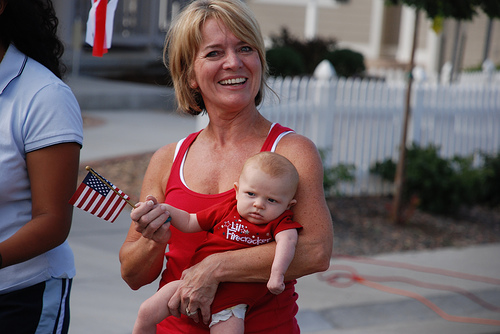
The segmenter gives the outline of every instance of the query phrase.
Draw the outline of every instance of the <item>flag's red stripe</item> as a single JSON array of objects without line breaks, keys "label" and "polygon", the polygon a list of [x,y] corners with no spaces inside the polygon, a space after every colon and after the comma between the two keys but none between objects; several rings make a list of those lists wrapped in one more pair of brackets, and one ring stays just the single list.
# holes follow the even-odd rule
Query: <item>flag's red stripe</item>
[{"label": "flag's red stripe", "polygon": [[103,214],[103,219],[108,220],[109,220],[110,214],[111,212],[112,214],[114,207],[115,209],[116,204],[119,200],[120,199],[118,195],[114,194],[113,198],[112,199],[110,198],[107,208],[107,209]]},{"label": "flag's red stripe", "polygon": [[89,208],[89,212],[92,214],[96,214],[100,206],[105,201],[105,197],[101,195],[100,195],[98,200],[96,201],[94,201],[93,206]]},{"label": "flag's red stripe", "polygon": [[97,201],[100,197],[104,197],[97,192],[93,190],[92,190],[89,195],[89,197],[86,201],[85,203],[85,207],[82,206],[82,209],[86,211],[90,211],[90,209],[95,201]]},{"label": "flag's red stripe", "polygon": [[93,191],[92,188],[89,187],[85,185],[83,192],[80,196],[78,200],[75,205],[80,208],[82,208],[85,204],[89,196],[91,196]]},{"label": "flag's red stripe", "polygon": [[126,204],[126,202],[122,200],[121,202],[120,200],[120,206],[116,209],[114,211],[114,215],[110,217],[109,221],[112,222],[114,222],[121,211],[122,211]]},{"label": "flag's red stripe", "polygon": [[104,48],[105,28],[106,22],[106,18],[107,0],[101,0],[98,4],[96,10],[96,18],[95,22],[96,24],[94,38],[93,52],[93,56],[102,56],[106,52]]},{"label": "flag's red stripe", "polygon": [[109,200],[113,197],[113,193],[111,191],[103,200],[96,209],[95,214],[96,215],[101,218],[105,212],[109,204]]},{"label": "flag's red stripe", "polygon": [[125,202],[118,196],[116,196],[116,202],[112,205],[111,209],[105,219],[108,220],[109,220],[115,215],[116,211],[118,211],[121,209],[119,208],[122,204],[122,202]]},{"label": "flag's red stripe", "polygon": [[83,182],[78,188],[74,194],[71,198],[69,202],[70,204],[75,205],[75,204],[80,196],[81,196],[82,193],[86,188],[87,187]]},{"label": "flag's red stripe", "polygon": [[93,189],[87,186],[87,188],[79,200],[78,207],[84,209],[91,197],[92,198],[94,196],[94,192]]},{"label": "flag's red stripe", "polygon": [[87,211],[91,213],[91,214],[95,214],[96,210],[103,201],[104,201],[105,197],[99,194],[97,198],[91,201],[93,202],[89,203],[91,204],[88,209]]},{"label": "flag's red stripe", "polygon": [[102,204],[102,209],[99,214],[100,217],[106,220],[107,214],[108,216],[109,211],[119,196],[114,193],[115,192],[110,192],[106,198],[106,199],[103,205]]},{"label": "flag's red stripe", "polygon": [[87,208],[86,206],[85,211],[87,211],[92,214],[93,209],[94,211],[95,206],[99,199],[103,198],[101,197],[104,197],[99,194],[99,197],[98,195],[97,199],[98,200],[94,199],[88,203]]}]

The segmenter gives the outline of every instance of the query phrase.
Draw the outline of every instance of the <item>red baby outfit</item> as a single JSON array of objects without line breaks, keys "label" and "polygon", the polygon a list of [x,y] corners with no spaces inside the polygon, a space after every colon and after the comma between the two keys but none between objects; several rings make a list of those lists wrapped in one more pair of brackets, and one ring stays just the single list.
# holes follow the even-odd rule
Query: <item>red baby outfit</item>
[{"label": "red baby outfit", "polygon": [[[293,215],[292,210],[287,210],[276,219],[266,224],[253,224],[243,219],[237,211],[237,202],[235,196],[220,204],[197,213],[197,219],[202,229],[209,232],[207,238],[194,254],[192,261],[193,265],[201,261],[209,254],[261,245],[275,240],[275,235],[282,231],[289,229],[300,229],[301,225],[291,219]],[[247,304],[249,313],[254,304],[268,292],[266,283],[235,283],[227,282],[219,285],[211,310],[213,314],[239,304]]]}]

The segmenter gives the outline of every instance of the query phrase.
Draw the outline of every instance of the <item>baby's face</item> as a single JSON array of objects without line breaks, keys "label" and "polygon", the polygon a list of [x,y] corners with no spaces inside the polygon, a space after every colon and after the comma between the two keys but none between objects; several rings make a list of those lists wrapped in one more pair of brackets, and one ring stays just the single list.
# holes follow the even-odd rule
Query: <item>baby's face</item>
[{"label": "baby's face", "polygon": [[268,174],[257,168],[248,168],[240,177],[239,182],[235,184],[236,191],[237,207],[239,214],[245,219],[254,224],[265,224],[279,217],[284,211],[295,203],[293,199],[294,195],[286,181],[286,178],[280,178],[272,177]]}]

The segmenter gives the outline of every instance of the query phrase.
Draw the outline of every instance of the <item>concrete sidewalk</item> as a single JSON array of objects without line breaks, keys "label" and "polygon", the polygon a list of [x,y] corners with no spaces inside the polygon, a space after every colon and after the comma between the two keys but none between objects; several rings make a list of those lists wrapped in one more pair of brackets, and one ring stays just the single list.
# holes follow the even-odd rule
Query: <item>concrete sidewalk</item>
[{"label": "concrete sidewalk", "polygon": [[174,111],[150,110],[140,109],[119,111],[113,110],[102,110],[82,111],[82,116],[94,119],[98,124],[84,129],[84,143],[81,153],[81,163],[85,162],[148,152],[152,152],[169,143],[178,141],[196,130],[196,117],[181,115]]},{"label": "concrete sidewalk", "polygon": [[[118,251],[125,238],[130,222],[126,209],[113,225],[75,208],[73,226],[69,240],[75,254],[77,274],[74,280],[71,300],[72,316],[70,334],[105,333],[130,333],[140,303],[154,293],[157,286],[157,282],[133,292],[121,279]],[[298,319],[303,333],[406,333],[500,333],[500,326],[462,323],[446,321],[418,301],[405,297],[397,296],[358,284],[343,288],[336,287],[324,280],[334,272],[329,271],[322,275],[312,275],[299,279],[297,286],[299,309]],[[99,99],[107,98],[109,103],[120,96],[117,92],[126,95],[138,104],[132,107],[122,106],[97,110],[95,105],[86,104],[82,115],[100,120],[101,124],[84,129],[84,145],[81,156],[82,163],[107,158],[153,151],[165,144],[179,140],[196,129],[196,119],[179,115],[160,105],[151,106],[140,102],[142,96],[162,94],[158,87],[152,87],[151,92],[144,85],[122,84],[88,78],[78,79],[73,78],[69,83],[80,102],[91,97],[90,88],[103,94]],[[369,259],[392,261],[401,264],[410,264],[474,275],[500,279],[500,243],[482,246],[380,255]],[[400,268],[383,266],[379,263],[369,264],[349,259],[336,258],[331,261],[334,266],[344,265],[354,268],[360,276],[372,279],[382,276],[399,276],[427,283],[437,283],[463,289],[500,308],[500,285]],[[395,282],[381,282],[387,286],[407,290],[424,295],[450,315],[500,320],[500,313],[489,310],[455,292],[416,287],[407,283]]]}]

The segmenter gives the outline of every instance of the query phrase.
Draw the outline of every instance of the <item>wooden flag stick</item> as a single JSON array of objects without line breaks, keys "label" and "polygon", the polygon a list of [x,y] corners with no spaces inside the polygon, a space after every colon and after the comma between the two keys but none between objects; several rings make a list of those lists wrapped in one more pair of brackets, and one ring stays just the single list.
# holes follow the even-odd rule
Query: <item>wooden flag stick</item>
[{"label": "wooden flag stick", "polygon": [[124,200],[130,205],[134,208],[136,208],[136,206],[127,199],[114,188],[104,179],[96,172],[89,166],[85,166],[87,167],[85,169],[90,172],[99,179],[109,188],[112,190],[119,196]]}]

